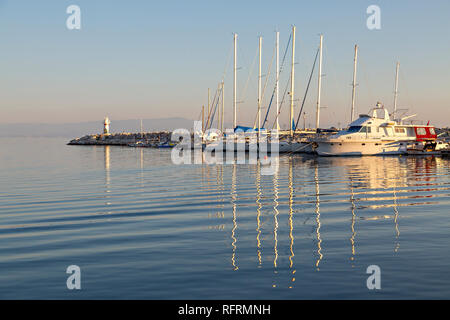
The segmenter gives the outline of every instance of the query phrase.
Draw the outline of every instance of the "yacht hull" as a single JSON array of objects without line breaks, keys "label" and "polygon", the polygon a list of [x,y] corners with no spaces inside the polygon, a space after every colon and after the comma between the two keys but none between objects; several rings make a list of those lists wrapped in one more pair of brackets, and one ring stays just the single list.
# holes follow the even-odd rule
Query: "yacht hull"
[{"label": "yacht hull", "polygon": [[355,141],[349,142],[345,141],[322,141],[318,142],[315,150],[319,156],[354,156],[377,155],[392,155],[407,154],[407,147],[406,143],[395,141],[389,141],[385,142],[381,141]]}]

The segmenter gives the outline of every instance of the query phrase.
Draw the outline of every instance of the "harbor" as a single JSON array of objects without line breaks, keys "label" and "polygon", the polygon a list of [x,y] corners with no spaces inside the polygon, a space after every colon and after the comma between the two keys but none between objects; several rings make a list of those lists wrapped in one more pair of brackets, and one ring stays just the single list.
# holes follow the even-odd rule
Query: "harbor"
[{"label": "harbor", "polygon": [[[392,109],[378,101],[367,112],[357,115],[357,110],[366,109],[357,105],[357,79],[359,47],[356,43],[354,47],[353,68],[351,90],[350,122],[345,128],[322,128],[320,123],[323,106],[321,101],[322,91],[324,35],[320,33],[318,45],[303,97],[295,97],[296,27],[293,25],[280,62],[280,31],[275,32],[274,53],[267,74],[263,75],[262,56],[262,48],[263,38],[259,35],[257,51],[254,62],[258,61],[256,111],[253,125],[241,125],[238,113],[238,87],[237,83],[238,57],[237,33],[233,33],[232,51],[233,53],[232,128],[226,130],[225,117],[225,70],[213,95],[208,87],[207,107],[201,106],[201,119],[194,121],[193,129],[181,128],[179,130],[189,131],[188,135],[174,139],[172,132],[144,132],[141,119],[141,133],[110,133],[111,120],[106,116],[102,134],[87,135],[70,141],[68,145],[117,145],[134,147],[171,148],[177,147],[183,150],[198,148],[214,151],[263,150],[282,153],[308,153],[320,156],[406,155],[416,156],[427,155],[447,155],[450,150],[448,130],[438,129],[430,123],[415,119],[417,114],[408,115],[408,109],[398,107],[400,62],[396,62],[395,67],[394,92]],[[305,107],[314,73],[317,81],[315,104],[315,127],[307,129]],[[280,95],[280,77],[283,72],[288,52],[290,52],[290,71],[288,75],[284,92]],[[289,128],[281,128],[280,123],[283,104],[288,104]],[[273,87],[267,107],[263,105],[270,75],[273,79]],[[299,129],[299,122],[303,117],[303,129]],[[275,59],[275,72],[270,70]],[[263,85],[262,77],[266,78]]]},{"label": "harbor", "polygon": [[[421,156],[425,155],[450,156],[450,128],[439,128],[423,126],[397,126],[394,131],[403,135],[394,143],[386,138],[379,135],[369,140],[368,129],[361,132],[364,126],[357,126],[353,125],[346,129],[339,130],[335,128],[324,130],[318,133],[314,130],[294,130],[293,132],[285,131],[276,132],[278,147],[277,151],[281,153],[306,153],[325,156],[334,155],[400,155]],[[184,145],[180,141],[172,138],[172,132],[168,131],[146,132],[131,133],[127,132],[117,133],[110,133],[110,118],[105,118],[103,125],[103,133],[87,135],[69,141],[67,145],[79,145],[92,146],[96,145],[111,146],[121,146],[151,148],[172,148],[178,145],[182,150]],[[207,147],[213,151],[227,151],[226,139],[219,133],[208,139],[201,133],[195,132],[190,132],[190,148],[194,148],[196,145],[203,149]],[[353,151],[346,151],[341,154],[317,151],[319,144],[326,143],[328,148],[335,144],[340,147],[343,141],[347,142],[355,133],[357,137],[352,139]],[[260,142],[258,133],[251,130],[247,132],[242,132],[240,138],[245,145],[243,150],[247,152],[251,149],[248,145],[252,143],[249,137],[254,138],[253,142],[257,144],[256,151],[259,147]],[[365,153],[361,152],[361,148],[373,144],[372,148],[379,149],[382,141],[389,144],[392,152],[383,152],[369,151]],[[390,121],[385,108],[378,107],[378,109],[386,113],[384,120]],[[425,131],[425,135],[417,135],[418,127]],[[265,138],[270,146],[271,135],[270,131]],[[362,114],[361,119],[367,122],[370,117]],[[408,140],[406,133],[410,130],[410,137]],[[347,141],[339,139],[343,136]],[[238,147],[233,147],[235,152]]]},{"label": "harbor", "polygon": [[[351,300],[411,300],[450,299],[450,108],[450,44],[448,40],[450,0],[437,0],[432,4],[422,1],[277,1],[79,1],[72,3],[49,1],[0,1],[2,33],[0,102],[2,110],[0,125],[0,300],[98,301],[144,301],[150,314],[179,319],[277,319],[288,312],[295,318],[306,316],[309,302],[316,315],[330,302],[348,317],[355,313]],[[135,311],[124,306],[123,313]]]}]

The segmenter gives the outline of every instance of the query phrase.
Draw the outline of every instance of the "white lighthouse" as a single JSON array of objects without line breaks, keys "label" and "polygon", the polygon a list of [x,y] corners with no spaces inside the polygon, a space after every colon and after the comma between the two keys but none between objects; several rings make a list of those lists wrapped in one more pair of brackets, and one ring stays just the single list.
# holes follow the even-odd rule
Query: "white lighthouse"
[{"label": "white lighthouse", "polygon": [[103,133],[106,134],[110,134],[110,121],[108,117],[107,116],[104,120],[104,128]]}]

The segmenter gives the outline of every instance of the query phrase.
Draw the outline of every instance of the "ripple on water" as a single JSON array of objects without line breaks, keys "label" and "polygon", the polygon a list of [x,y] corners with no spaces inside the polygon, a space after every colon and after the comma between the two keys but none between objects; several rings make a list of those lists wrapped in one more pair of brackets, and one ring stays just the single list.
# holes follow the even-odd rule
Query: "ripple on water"
[{"label": "ripple on water", "polygon": [[[433,157],[354,157],[318,158],[306,155],[281,156],[279,170],[274,176],[261,175],[261,165],[171,165],[170,150],[137,149],[121,147],[86,147],[66,146],[61,139],[0,139],[1,146],[10,156],[1,158],[0,217],[0,298],[73,298],[65,286],[65,268],[72,263],[82,267],[84,289],[76,298],[273,298],[450,298],[450,278],[446,271],[450,263],[448,251],[449,236],[450,160]],[[373,263],[382,268],[382,291],[375,294],[366,288],[366,268]]]}]

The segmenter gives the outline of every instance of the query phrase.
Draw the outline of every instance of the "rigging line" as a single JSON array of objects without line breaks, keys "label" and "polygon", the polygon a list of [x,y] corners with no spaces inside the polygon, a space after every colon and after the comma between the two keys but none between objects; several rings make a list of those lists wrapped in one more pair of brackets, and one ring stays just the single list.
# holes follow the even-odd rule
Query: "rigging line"
[{"label": "rigging line", "polygon": [[[262,102],[267,84],[271,71],[271,69],[273,62],[275,54],[275,47],[273,53],[271,60],[265,82],[263,89],[261,93],[261,100],[260,105],[262,105]],[[258,113],[259,107],[256,113],[253,128],[256,128],[258,116]],[[262,78],[262,75],[261,76]],[[258,101],[257,102],[258,104]]]},{"label": "rigging line", "polygon": [[290,82],[291,77],[290,75],[287,81],[286,85],[282,98],[282,100],[279,107],[279,111],[275,118],[272,128],[274,128],[276,123],[276,119],[278,118],[281,113],[281,111],[283,104],[285,100],[286,95]]},{"label": "rigging line", "polygon": [[217,91],[218,93],[217,100],[215,104],[214,110],[210,124],[209,128],[211,128],[212,124],[213,123],[217,108],[218,108],[219,102],[220,99],[219,99],[222,93],[222,89],[218,89]]},{"label": "rigging line", "polygon": [[[208,128],[208,123],[210,126],[210,119],[212,111],[212,108],[208,114],[207,121],[205,127],[206,128]],[[218,94],[218,89],[216,89],[212,102],[214,102],[211,104],[214,104],[215,99],[216,101],[217,92]],[[211,122],[212,124],[212,119]]]},{"label": "rigging line", "polygon": [[[273,54],[271,60],[265,82],[261,95],[261,100],[260,104],[262,107],[262,103],[264,96],[264,95],[271,72],[271,70],[276,51],[276,48],[274,48]],[[254,128],[256,128],[256,124],[258,116],[258,110],[256,113],[254,124]],[[261,110],[265,109],[261,107]],[[263,125],[262,127],[264,127]]]},{"label": "rigging line", "polygon": [[[335,61],[333,57],[333,55],[328,55],[328,49],[326,44],[324,44],[323,47],[324,55],[326,59],[324,60],[329,63],[328,66],[328,71],[329,69],[332,76],[334,87],[337,93],[337,103],[341,105],[347,105],[348,98],[343,98],[343,90],[339,90],[339,84],[337,74],[337,69]],[[327,112],[322,115],[330,116],[328,115],[330,114],[327,110]],[[335,115],[334,111],[330,111],[332,115]],[[327,94],[325,94],[325,98],[329,98]],[[333,120],[337,118],[333,116]],[[328,92],[323,90],[322,90],[322,92]],[[322,94],[323,98],[324,94]],[[330,110],[334,110],[336,109],[332,109]],[[322,87],[323,89],[323,84]]]},{"label": "rigging line", "polygon": [[308,82],[303,99],[302,103],[297,119],[295,126],[295,128],[297,128],[302,112],[308,92],[312,78],[316,63],[319,51],[319,48],[316,53],[313,65],[309,78]]},{"label": "rigging line", "polygon": [[[279,71],[277,77],[279,81],[279,79],[280,75],[282,72],[285,60],[289,47],[292,35],[293,34],[290,34],[286,47],[283,57],[282,62],[280,66]],[[276,90],[276,86],[274,86],[274,87],[270,101],[268,107],[265,117],[262,127],[264,127],[265,123],[267,122],[268,116],[270,109]],[[275,116],[278,117],[278,116],[279,115]]]},{"label": "rigging line", "polygon": [[[404,75],[402,71],[402,68],[399,68],[399,71],[400,79],[402,83],[402,88],[406,89],[405,90],[407,101],[409,105],[409,107],[413,110],[414,110],[414,106],[411,99],[407,85],[405,76]],[[413,113],[415,112],[409,111]]]},{"label": "rigging line", "polygon": [[263,100],[263,99],[267,85],[269,77],[270,77],[272,65],[273,65],[273,61],[275,56],[276,50],[276,48],[274,48],[273,53],[271,60],[271,62],[269,66],[268,72],[266,76],[266,80],[261,94],[261,100]]},{"label": "rigging line", "polygon": [[[262,105],[262,103],[264,96],[265,91],[270,75],[273,62],[275,55],[276,48],[274,48],[273,54],[271,60],[265,82],[263,89],[261,93],[261,100],[259,103],[261,107]],[[256,124],[258,117],[258,110],[255,115],[254,128],[256,128]],[[260,109],[262,110],[263,109],[262,107]]]},{"label": "rigging line", "polygon": [[216,113],[219,103],[220,95],[222,91],[222,89],[217,89],[218,94],[217,95],[217,100],[214,100],[213,103],[215,102],[214,109],[211,120],[209,126],[210,130],[211,129],[213,122],[214,124],[214,119],[216,115]]},{"label": "rigging line", "polygon": [[233,51],[233,44],[230,48],[230,50],[228,55],[227,60],[224,71],[222,75],[222,80],[223,82],[227,73],[228,68],[231,60],[231,56]]},{"label": "rigging line", "polygon": [[[358,63],[361,67],[361,72],[363,75],[365,82],[365,87],[367,87],[368,93],[371,100],[372,101],[377,101],[372,91],[369,81],[367,73],[366,65],[364,62],[364,57],[358,53]],[[356,110],[356,106],[355,109],[355,114],[357,114]],[[359,51],[361,50],[359,49],[358,49]]]},{"label": "rigging line", "polygon": [[258,55],[258,48],[255,55],[255,56],[250,69],[249,72],[247,80],[244,87],[242,95],[241,96],[243,100],[246,96],[246,94],[249,82],[250,82],[250,79],[253,73],[254,67],[255,66]]}]

